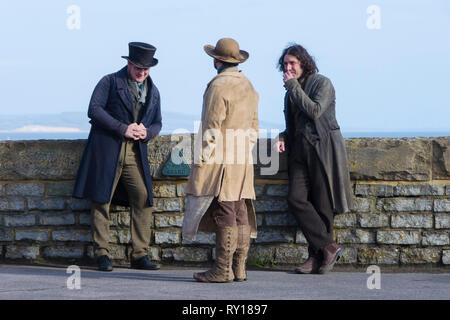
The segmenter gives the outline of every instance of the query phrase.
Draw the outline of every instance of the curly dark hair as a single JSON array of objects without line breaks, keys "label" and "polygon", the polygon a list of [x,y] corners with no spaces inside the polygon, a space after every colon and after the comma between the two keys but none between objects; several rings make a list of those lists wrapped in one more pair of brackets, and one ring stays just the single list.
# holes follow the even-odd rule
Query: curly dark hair
[{"label": "curly dark hair", "polygon": [[305,79],[310,75],[319,72],[313,57],[309,54],[305,48],[295,43],[284,49],[280,58],[279,57],[277,68],[282,72],[284,72],[284,57],[288,54],[296,57],[300,61],[303,72],[299,80]]}]

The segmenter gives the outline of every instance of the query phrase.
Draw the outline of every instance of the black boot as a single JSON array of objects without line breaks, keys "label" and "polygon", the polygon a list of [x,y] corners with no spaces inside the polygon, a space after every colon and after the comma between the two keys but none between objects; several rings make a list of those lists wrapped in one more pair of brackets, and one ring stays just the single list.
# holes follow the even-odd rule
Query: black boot
[{"label": "black boot", "polygon": [[99,257],[98,257],[97,261],[98,265],[98,270],[103,271],[112,271],[113,269],[111,262],[108,256],[107,255],[103,255]]},{"label": "black boot", "polygon": [[152,270],[159,270],[160,268],[160,266],[156,264],[151,263],[148,257],[149,256],[144,256],[140,258],[135,260],[131,260],[131,268],[135,269]]}]

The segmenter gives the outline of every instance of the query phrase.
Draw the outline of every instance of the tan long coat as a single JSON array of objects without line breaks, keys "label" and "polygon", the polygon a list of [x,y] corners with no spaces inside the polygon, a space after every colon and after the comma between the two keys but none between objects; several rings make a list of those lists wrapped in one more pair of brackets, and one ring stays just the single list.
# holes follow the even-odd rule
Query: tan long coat
[{"label": "tan long coat", "polygon": [[[251,151],[256,143],[258,135],[258,112],[257,107],[259,97],[249,80],[240,72],[227,69],[216,76],[208,85],[203,97],[202,124],[196,139],[196,145],[194,155],[194,162],[186,189],[188,196],[183,225],[183,237],[194,238],[197,230],[213,231],[212,219],[208,218],[207,205],[198,206],[192,204],[201,199],[207,199],[209,203],[215,196],[220,201],[236,201],[242,199],[255,199],[254,184],[253,159]],[[252,236],[256,238],[256,219],[251,201],[247,201],[249,214],[249,222],[252,228]]]}]

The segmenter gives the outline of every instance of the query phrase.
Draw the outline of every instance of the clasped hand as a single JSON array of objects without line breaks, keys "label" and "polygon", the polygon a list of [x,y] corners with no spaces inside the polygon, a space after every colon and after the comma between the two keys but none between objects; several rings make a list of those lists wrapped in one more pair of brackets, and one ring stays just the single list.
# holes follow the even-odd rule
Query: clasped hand
[{"label": "clasped hand", "polygon": [[125,133],[125,137],[131,139],[136,140],[145,139],[147,136],[147,130],[145,126],[142,123],[138,125],[137,123],[133,123],[129,125]]}]

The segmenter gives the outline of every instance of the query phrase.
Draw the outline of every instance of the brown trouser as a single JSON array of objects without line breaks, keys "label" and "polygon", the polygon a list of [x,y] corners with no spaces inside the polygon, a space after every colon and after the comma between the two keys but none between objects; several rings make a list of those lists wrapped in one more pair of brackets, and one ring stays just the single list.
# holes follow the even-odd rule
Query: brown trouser
[{"label": "brown trouser", "polygon": [[309,244],[309,252],[316,252],[322,247],[333,242],[333,230],[334,214],[326,174],[314,148],[301,134],[296,138],[289,157],[289,164],[288,168],[289,180],[288,206]]},{"label": "brown trouser", "polygon": [[212,204],[213,208],[213,217],[215,222],[217,226],[222,227],[230,227],[249,224],[246,204],[244,199],[237,201],[219,201],[215,197]]},{"label": "brown trouser", "polygon": [[[145,183],[144,178],[138,145],[131,141],[124,141],[122,145],[120,154],[118,167],[114,181],[111,195],[113,195],[119,181],[123,184],[127,192],[130,205],[131,223],[131,231],[132,249],[131,258],[134,260],[146,255],[146,250],[150,242],[151,231],[150,226],[152,214],[152,209],[149,205],[148,200],[148,195]],[[103,255],[110,255],[108,251],[110,218],[109,213],[111,199],[109,203],[105,203],[91,202],[92,228],[92,235],[96,257]]]}]

